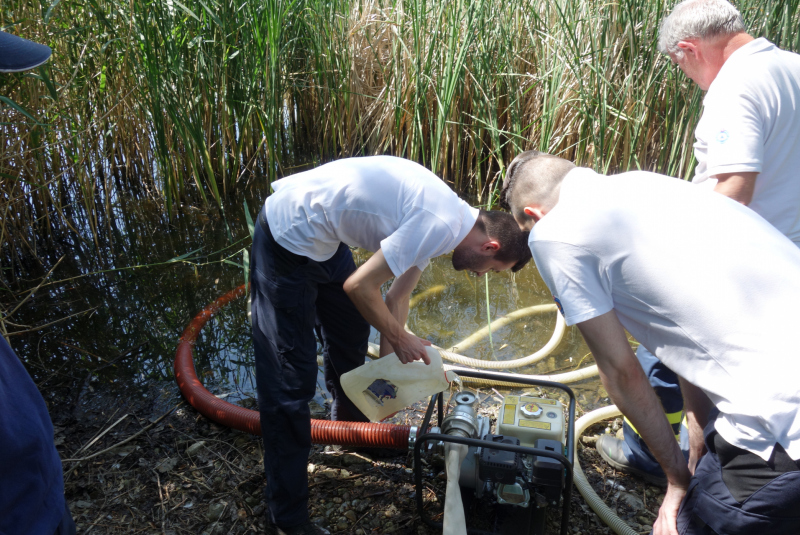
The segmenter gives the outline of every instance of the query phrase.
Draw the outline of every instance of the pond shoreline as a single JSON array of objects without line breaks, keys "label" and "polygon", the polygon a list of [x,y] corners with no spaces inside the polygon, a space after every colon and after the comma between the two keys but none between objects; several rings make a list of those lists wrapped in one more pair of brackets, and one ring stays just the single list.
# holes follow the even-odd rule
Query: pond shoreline
[{"label": "pond shoreline", "polygon": [[[180,396],[174,382],[150,382],[142,393],[121,393],[118,387],[102,387],[86,395],[74,409],[64,406],[51,407],[57,447],[64,463],[65,492],[80,533],[95,534],[140,533],[169,535],[188,534],[220,535],[225,534],[263,533],[266,527],[262,452],[259,438],[217,425],[196,412]],[[364,534],[393,533],[423,535],[437,533],[423,524],[417,513],[410,454],[392,450],[363,452],[341,447],[314,445],[308,462],[311,517],[333,533]],[[597,492],[642,532],[648,525],[639,520],[655,519],[657,497],[661,490],[620,474],[601,462],[592,447],[581,447],[582,464]],[[569,533],[589,535],[610,533],[574,489]],[[434,458],[424,482],[427,514],[434,518],[441,515],[445,484],[443,468]],[[558,533],[559,510],[548,516],[548,533]],[[412,408],[397,417],[413,420],[420,417],[421,408]],[[324,408],[312,405],[316,418],[328,418]],[[645,502],[646,507],[636,512],[636,500]],[[619,486],[629,490],[620,494]]]}]

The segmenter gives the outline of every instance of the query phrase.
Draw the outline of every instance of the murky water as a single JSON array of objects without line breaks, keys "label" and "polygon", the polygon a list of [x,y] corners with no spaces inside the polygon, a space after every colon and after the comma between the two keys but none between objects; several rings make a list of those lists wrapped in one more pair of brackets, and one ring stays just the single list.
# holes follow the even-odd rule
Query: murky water
[{"label": "murky water", "polygon": [[[123,390],[151,379],[171,380],[175,347],[181,333],[193,316],[208,303],[245,281],[242,250],[250,246],[243,199],[232,200],[222,218],[194,208],[183,209],[169,221],[158,204],[146,199],[124,198],[114,210],[113,239],[103,242],[74,240],[50,251],[48,269],[64,256],[48,280],[10,320],[11,343],[26,362],[45,395],[56,402],[60,388],[111,386]],[[533,263],[518,273],[489,274],[488,289],[484,280],[452,269],[449,256],[434,259],[424,273],[415,293],[430,292],[410,312],[408,327],[440,347],[450,347],[495,319],[520,308],[553,302]],[[198,374],[214,392],[239,401],[254,396],[255,386],[250,367],[253,356],[244,298],[222,310],[205,328],[194,351]],[[493,332],[491,337],[461,352],[467,356],[485,360],[507,360],[527,356],[542,347],[551,337],[555,324],[555,311],[522,319]],[[594,363],[577,329],[569,327],[560,345],[550,356],[530,367],[508,371],[539,374],[567,371]],[[572,385],[584,410],[608,402],[597,377]],[[45,271],[39,277],[17,282],[18,300],[28,294],[21,289],[37,285]],[[257,191],[246,201],[253,216],[262,201]],[[356,252],[357,263],[364,260],[369,254]],[[371,341],[378,342],[377,333],[373,331]],[[317,401],[323,401],[325,393],[321,390]]]}]

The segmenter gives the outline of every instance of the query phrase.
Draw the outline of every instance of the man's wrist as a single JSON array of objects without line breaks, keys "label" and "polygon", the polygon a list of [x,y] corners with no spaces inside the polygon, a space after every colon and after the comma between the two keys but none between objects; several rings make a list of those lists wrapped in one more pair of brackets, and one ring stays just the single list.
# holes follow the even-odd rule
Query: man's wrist
[{"label": "man's wrist", "polygon": [[669,485],[673,485],[679,488],[687,489],[691,478],[691,473],[689,470],[685,460],[679,466],[666,472],[667,479]]}]

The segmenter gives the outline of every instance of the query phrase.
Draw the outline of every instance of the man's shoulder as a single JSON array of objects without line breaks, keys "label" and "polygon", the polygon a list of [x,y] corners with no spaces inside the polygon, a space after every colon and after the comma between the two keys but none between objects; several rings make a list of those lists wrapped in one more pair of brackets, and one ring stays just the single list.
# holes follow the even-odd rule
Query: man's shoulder
[{"label": "man's shoulder", "polygon": [[795,72],[800,77],[800,55],[790,51],[781,49],[764,38],[760,38],[740,48],[724,64],[718,75],[719,84],[712,83],[712,88],[719,85],[727,93],[737,86],[744,88],[751,87],[768,86],[774,84],[778,78],[777,73],[783,71]]}]

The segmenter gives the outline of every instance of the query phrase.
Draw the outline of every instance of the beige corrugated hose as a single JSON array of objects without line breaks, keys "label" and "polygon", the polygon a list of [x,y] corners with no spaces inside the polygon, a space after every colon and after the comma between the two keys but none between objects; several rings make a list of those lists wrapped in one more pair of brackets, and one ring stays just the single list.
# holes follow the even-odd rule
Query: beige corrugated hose
[{"label": "beige corrugated hose", "polygon": [[[639,534],[615,514],[596,493],[589,483],[581,468],[577,449],[576,447],[573,470],[573,478],[575,485],[582,496],[595,513],[618,535],[637,535]],[[579,442],[581,436],[588,427],[600,421],[615,417],[621,414],[618,408],[614,404],[585,414],[576,422],[575,441]]]}]

